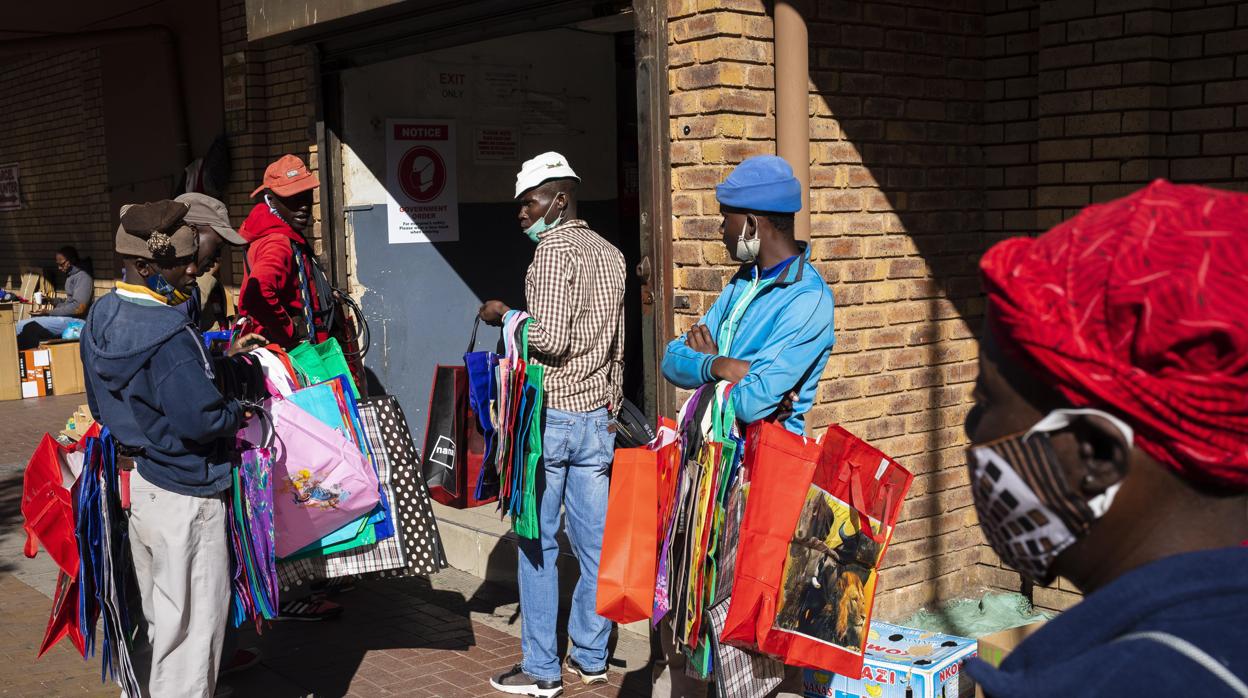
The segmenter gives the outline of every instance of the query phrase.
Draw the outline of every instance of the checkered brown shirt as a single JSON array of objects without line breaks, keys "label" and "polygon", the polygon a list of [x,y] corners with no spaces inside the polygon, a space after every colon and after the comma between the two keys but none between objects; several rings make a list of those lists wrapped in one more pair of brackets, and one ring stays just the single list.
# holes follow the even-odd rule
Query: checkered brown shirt
[{"label": "checkered brown shirt", "polygon": [[624,318],[625,260],[620,251],[588,227],[584,220],[572,219],[542,234],[533,260],[526,275],[526,301],[533,320],[529,328],[529,342],[532,358],[545,368],[546,406],[559,410],[584,413],[606,406],[615,414],[621,405],[624,346]]}]

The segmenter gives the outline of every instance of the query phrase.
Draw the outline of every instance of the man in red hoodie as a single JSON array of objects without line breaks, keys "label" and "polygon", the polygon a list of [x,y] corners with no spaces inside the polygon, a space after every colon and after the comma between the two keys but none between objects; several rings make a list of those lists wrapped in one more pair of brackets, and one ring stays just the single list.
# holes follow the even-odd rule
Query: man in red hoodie
[{"label": "man in red hoodie", "polygon": [[[238,302],[239,313],[254,321],[245,331],[257,333],[287,350],[306,339],[318,344],[329,338],[320,310],[314,276],[311,272],[313,253],[304,235],[311,223],[311,210],[319,180],[297,156],[286,154],[268,166],[261,185],[252,193],[253,198],[263,194],[238,231],[248,243],[245,272]],[[315,595],[282,602],[277,620],[313,621],[326,619],[340,614],[343,607]]]},{"label": "man in red hoodie", "polygon": [[247,328],[288,349],[305,339],[318,343],[328,338],[321,319],[314,279],[309,272],[312,252],[304,235],[310,225],[314,191],[319,185],[319,179],[308,170],[300,158],[288,153],[267,167],[261,186],[252,193],[253,198],[263,194],[238,231],[249,244],[246,256],[247,263],[239,298],[239,313],[250,318],[259,326]]}]

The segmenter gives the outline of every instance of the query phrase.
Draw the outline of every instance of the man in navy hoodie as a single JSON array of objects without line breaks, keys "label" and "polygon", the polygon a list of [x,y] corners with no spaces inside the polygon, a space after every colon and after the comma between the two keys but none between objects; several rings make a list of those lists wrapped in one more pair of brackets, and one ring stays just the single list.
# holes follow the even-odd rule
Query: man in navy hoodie
[{"label": "man in navy hoodie", "polygon": [[195,328],[178,306],[188,298],[198,272],[198,232],[196,226],[183,221],[189,207],[182,202],[164,201],[123,207],[115,246],[124,263],[126,280],[92,306],[82,336],[81,347],[89,406],[94,418],[109,428],[125,454],[133,457],[129,538],[147,631],[147,644],[135,658],[138,677],[149,696],[212,696],[215,688],[230,593],[225,491],[229,487],[232,440],[245,415],[240,403],[223,397],[213,381],[212,363]]},{"label": "man in navy hoodie", "polygon": [[971,441],[970,480],[981,527],[1002,561],[1040,586],[1063,576],[1086,594],[1085,599],[1031,635],[996,668],[974,659],[967,670],[990,698],[1109,696],[1248,696],[1248,549],[1248,326],[1248,276],[1248,195],[1192,186],[1177,186],[1160,180],[1127,198],[1093,207],[1038,238],[1009,239],[988,251],[981,264],[989,304],[974,407],[965,425]]}]

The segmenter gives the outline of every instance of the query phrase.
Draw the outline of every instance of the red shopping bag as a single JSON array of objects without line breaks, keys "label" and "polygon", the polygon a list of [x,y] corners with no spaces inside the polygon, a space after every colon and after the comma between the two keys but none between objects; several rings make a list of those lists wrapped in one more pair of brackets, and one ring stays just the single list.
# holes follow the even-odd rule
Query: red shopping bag
[{"label": "red shopping bag", "polygon": [[612,468],[608,506],[598,571],[596,609],[599,615],[619,623],[630,623],[650,617],[653,607],[657,563],[658,475],[659,452],[646,448],[616,449]]},{"label": "red shopping bag", "polygon": [[841,427],[833,425],[825,435],[814,476],[803,495],[804,500],[784,562],[784,568],[773,628],[760,643],[761,650],[784,660],[786,664],[819,669],[855,677],[860,675],[878,578],[878,570],[913,475],[889,457]]},{"label": "red shopping bag", "polygon": [[27,535],[24,553],[27,557],[34,558],[41,544],[60,569],[53,606],[46,631],[38,652],[39,657],[63,638],[68,637],[81,655],[85,656],[85,642],[80,622],[78,577],[80,565],[73,508],[74,494],[72,490],[82,465],[83,450],[88,438],[98,438],[101,426],[95,422],[79,442],[70,446],[63,445],[46,433],[28,463],[24,476],[21,509],[25,521],[23,525]]},{"label": "red shopping bag", "polygon": [[720,641],[750,648],[762,646],[771,631],[786,554],[814,472],[820,449],[818,442],[790,432],[778,424],[760,421],[747,426],[743,466],[748,479],[745,511],[741,522],[732,596]]},{"label": "red shopping bag", "polygon": [[[72,578],[76,578],[80,560],[74,528],[73,498],[70,491],[82,466],[82,447],[86,442],[86,438],[71,446],[63,446],[49,434],[45,434],[32,455],[24,472],[21,511],[25,520],[23,526],[27,536],[23,554],[30,558],[35,557],[39,546],[43,547],[62,571]],[[97,423],[85,436],[98,437],[99,427]],[[76,458],[76,465],[70,462]]]},{"label": "red shopping bag", "polygon": [[437,365],[430,398],[424,450],[423,475],[433,499],[445,505],[460,509],[477,507],[497,500],[497,495],[480,500],[475,497],[476,485],[480,478],[482,468],[494,465],[484,463],[485,438],[468,398],[468,376],[464,366]]}]

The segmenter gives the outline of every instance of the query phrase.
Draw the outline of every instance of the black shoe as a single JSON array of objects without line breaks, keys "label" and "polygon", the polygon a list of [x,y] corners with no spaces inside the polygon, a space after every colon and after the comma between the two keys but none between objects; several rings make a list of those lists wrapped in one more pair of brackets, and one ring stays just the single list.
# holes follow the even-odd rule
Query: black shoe
[{"label": "black shoe", "polygon": [[561,678],[551,681],[535,679],[523,671],[521,665],[517,664],[510,670],[490,680],[491,686],[498,691],[509,694],[531,696],[538,698],[555,698],[561,695],[563,690]]},{"label": "black shoe", "polygon": [[607,672],[605,667],[601,670],[595,672],[587,671],[569,655],[565,662],[565,668],[570,672],[578,676],[584,685],[604,684],[608,682]]}]

